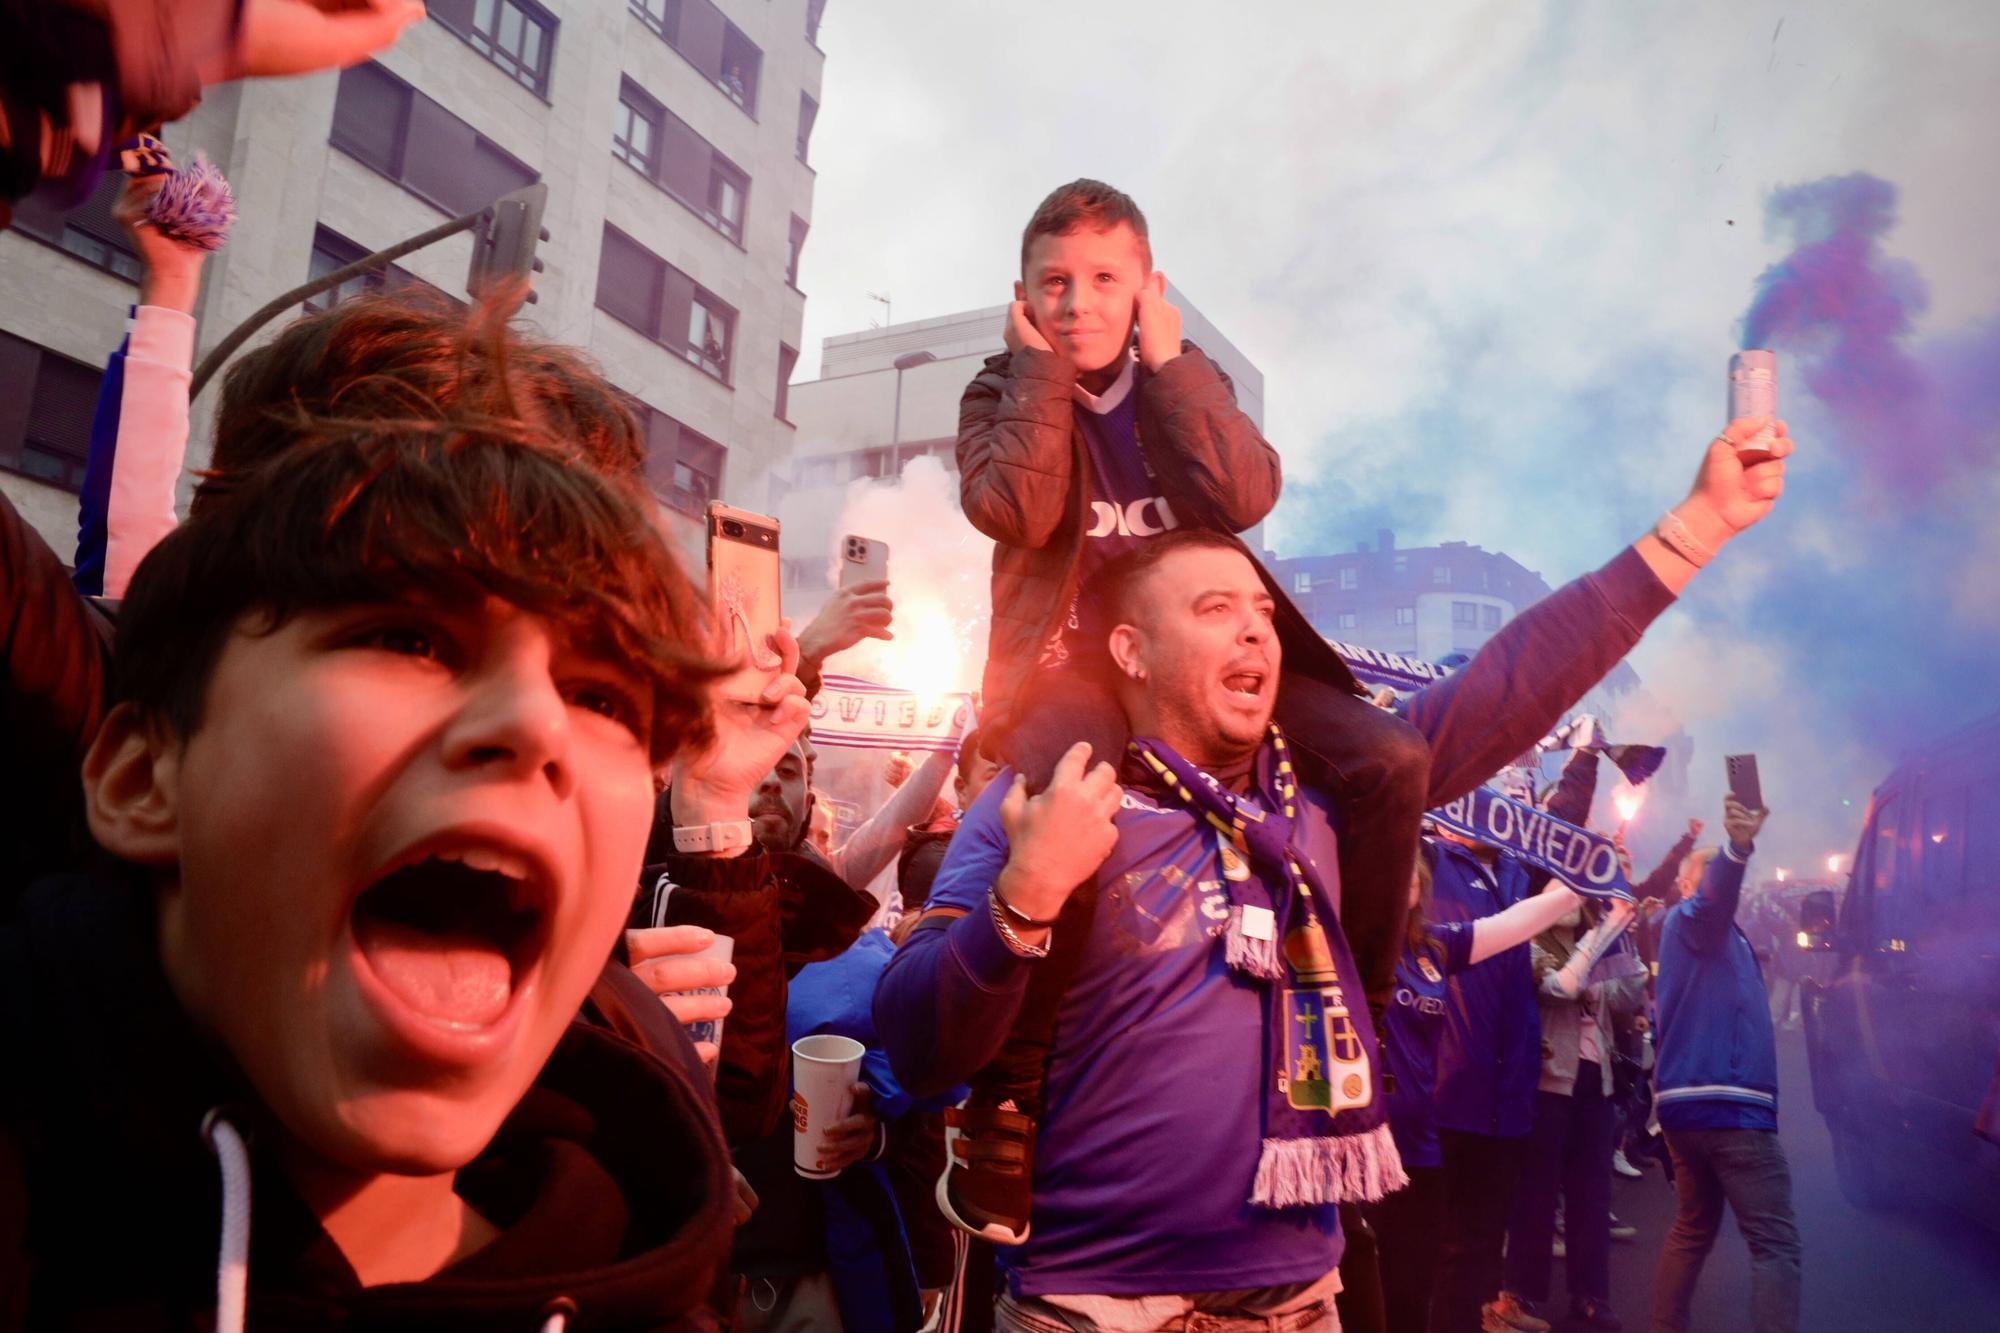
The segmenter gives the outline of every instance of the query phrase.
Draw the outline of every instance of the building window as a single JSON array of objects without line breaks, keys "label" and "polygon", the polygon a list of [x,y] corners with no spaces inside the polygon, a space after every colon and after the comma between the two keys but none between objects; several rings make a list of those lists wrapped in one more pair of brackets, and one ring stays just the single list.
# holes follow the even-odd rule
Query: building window
[{"label": "building window", "polygon": [[1310,571],[1295,571],[1293,578],[1293,591],[1295,595],[1309,594],[1312,590],[1313,584],[1313,579]]},{"label": "building window", "polygon": [[1432,580],[1434,585],[1447,586],[1451,583],[1449,566],[1437,565],[1432,568]]},{"label": "building window", "polygon": [[1338,628],[1344,631],[1350,631],[1356,629],[1358,624],[1358,613],[1351,611],[1345,611],[1338,614]]},{"label": "building window", "polygon": [[[303,307],[309,313],[322,311],[367,292],[396,290],[421,281],[398,266],[392,264],[348,278],[336,287],[308,299]],[[308,280],[316,280],[365,257],[372,251],[320,225],[316,229],[309,261]]]},{"label": "building window", "polygon": [[622,83],[614,135],[613,154],[633,167],[656,186],[704,219],[709,225],[741,246],[749,177],[694,130],[628,78]]},{"label": "building window", "polygon": [[658,177],[658,154],[664,109],[628,78],[622,81],[614,137],[614,154],[652,181]]},{"label": "building window", "polygon": [[853,455],[853,479],[876,478],[887,478],[895,475],[895,461],[894,450],[889,448],[876,448],[861,451]]},{"label": "building window", "polygon": [[798,359],[797,349],[781,344],[779,350],[776,388],[774,402],[774,414],[778,419],[788,421],[788,401],[789,383]]},{"label": "building window", "polygon": [[756,101],[756,85],[761,63],[761,52],[734,24],[725,22],[718,85],[736,104],[754,117]]},{"label": "building window", "polygon": [[1488,605],[1481,607],[1481,628],[1485,630],[1496,630],[1500,627],[1501,621],[1500,608]]},{"label": "building window", "polygon": [[809,145],[818,107],[817,102],[807,94],[801,92],[796,150],[798,160],[809,165]]},{"label": "building window", "polygon": [[330,143],[448,214],[469,213],[535,181],[538,175],[462,120],[371,61],[341,72]]},{"label": "building window", "polygon": [[716,378],[728,382],[736,310],[608,223],[604,229],[596,301],[598,307],[652,340],[677,353]]},{"label": "building window", "polygon": [[800,488],[833,486],[841,483],[840,468],[841,458],[837,457],[818,457],[801,460],[799,467],[797,484]]},{"label": "building window", "polygon": [[429,0],[427,12],[527,88],[546,98],[557,25],[556,18],[532,0]]},{"label": "building window", "polygon": [[728,365],[734,313],[706,293],[698,290],[691,304],[687,343],[685,349],[687,358],[718,379],[728,382]]},{"label": "building window", "polygon": [[803,245],[809,230],[809,223],[794,214],[791,219],[790,241],[786,274],[787,283],[796,291],[798,287],[799,274]]},{"label": "building window", "polygon": [[1345,566],[1340,569],[1339,582],[1339,587],[1343,590],[1353,591],[1358,587],[1358,569],[1352,566]]},{"label": "building window", "polygon": [[0,333],[0,467],[75,493],[81,490],[102,371],[10,334]]},{"label": "building window", "polygon": [[142,268],[124,229],[112,216],[112,208],[126,178],[120,171],[105,172],[92,196],[74,210],[62,211],[31,195],[16,203],[12,229],[48,243],[93,266],[130,281],[138,282]]},{"label": "building window", "polygon": [[630,11],[712,82],[724,95],[754,118],[761,70],[762,51],[709,0],[628,0]]},{"label": "building window", "polygon": [[645,471],[649,486],[662,503],[695,517],[700,517],[710,501],[718,498],[727,453],[723,446],[663,412],[637,400],[627,400],[641,426],[646,448]]},{"label": "building window", "polygon": [[719,153],[715,153],[711,161],[705,218],[713,226],[741,245],[745,197],[749,184],[749,178]]},{"label": "building window", "polygon": [[1408,556],[1401,554],[1396,554],[1393,559],[1393,572],[1398,575],[1408,574]]},{"label": "building window", "polygon": [[1476,627],[1478,608],[1476,603],[1455,601],[1452,605],[1452,623],[1456,626]]},{"label": "building window", "polygon": [[1400,626],[1411,626],[1415,624],[1415,608],[1410,606],[1396,607],[1395,616],[1395,625]]}]

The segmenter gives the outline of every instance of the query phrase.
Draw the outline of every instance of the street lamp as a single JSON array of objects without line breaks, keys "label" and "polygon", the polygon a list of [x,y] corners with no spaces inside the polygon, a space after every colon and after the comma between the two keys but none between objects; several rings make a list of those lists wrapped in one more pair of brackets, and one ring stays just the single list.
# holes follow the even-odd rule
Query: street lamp
[{"label": "street lamp", "polygon": [[930,351],[914,351],[898,357],[893,362],[897,374],[894,415],[892,430],[892,449],[900,443],[900,417],[903,373],[913,368],[936,361],[937,357]]}]

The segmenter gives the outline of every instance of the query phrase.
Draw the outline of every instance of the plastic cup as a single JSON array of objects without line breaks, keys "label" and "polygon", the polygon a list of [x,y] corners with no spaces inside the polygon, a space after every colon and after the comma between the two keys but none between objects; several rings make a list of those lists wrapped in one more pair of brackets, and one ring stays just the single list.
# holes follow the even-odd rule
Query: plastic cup
[{"label": "plastic cup", "polygon": [[790,1104],[794,1131],[794,1166],[798,1174],[809,1179],[830,1179],[839,1172],[824,1167],[826,1129],[852,1112],[852,1086],[857,1079],[865,1050],[861,1042],[834,1034],[815,1034],[793,1042],[793,1092]]},{"label": "plastic cup", "polygon": [[[697,1020],[685,1026],[692,1041],[714,1043],[719,1049],[722,1039],[724,1018]],[[717,934],[710,945],[685,957],[717,959],[726,964],[733,960],[734,938]],[[690,995],[727,995],[729,989],[725,986],[700,988],[680,993]]]}]

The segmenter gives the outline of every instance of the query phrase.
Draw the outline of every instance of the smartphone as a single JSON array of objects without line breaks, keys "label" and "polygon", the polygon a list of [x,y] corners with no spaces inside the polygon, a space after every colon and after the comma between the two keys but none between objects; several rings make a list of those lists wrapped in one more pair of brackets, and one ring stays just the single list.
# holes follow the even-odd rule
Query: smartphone
[{"label": "smartphone", "polygon": [[770,643],[780,624],[780,589],[779,520],[712,501],[707,508],[707,556],[710,598],[722,637],[722,651],[743,663],[740,669],[721,683],[722,698],[754,704],[782,667],[782,658]]},{"label": "smartphone", "polygon": [[841,561],[839,587],[846,588],[860,584],[887,580],[888,547],[886,543],[849,534],[842,538]]},{"label": "smartphone", "polygon": [[1725,755],[1726,769],[1730,794],[1751,811],[1764,810],[1757,760],[1754,754]]}]

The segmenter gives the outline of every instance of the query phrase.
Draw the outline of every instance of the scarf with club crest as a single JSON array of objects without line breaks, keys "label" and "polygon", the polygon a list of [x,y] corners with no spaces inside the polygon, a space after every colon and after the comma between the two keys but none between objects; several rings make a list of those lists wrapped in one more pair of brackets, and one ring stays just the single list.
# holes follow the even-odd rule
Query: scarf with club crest
[{"label": "scarf with club crest", "polygon": [[1292,843],[1297,810],[1296,779],[1283,735],[1275,723],[1251,773],[1254,798],[1236,795],[1157,738],[1136,738],[1129,747],[1174,797],[1213,828],[1230,903],[1224,955],[1231,970],[1264,983],[1263,1063],[1273,1082],[1265,1089],[1260,1159],[1249,1202],[1275,1208],[1376,1200],[1408,1183],[1386,1121],[1386,1099],[1377,1087],[1376,1039],[1355,966],[1333,905],[1310,862]]}]

